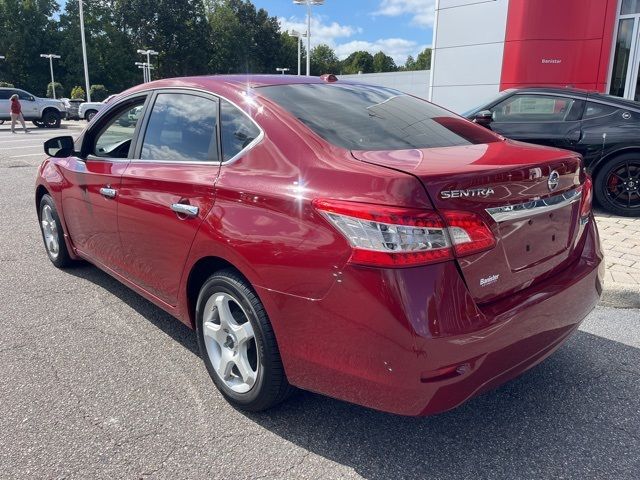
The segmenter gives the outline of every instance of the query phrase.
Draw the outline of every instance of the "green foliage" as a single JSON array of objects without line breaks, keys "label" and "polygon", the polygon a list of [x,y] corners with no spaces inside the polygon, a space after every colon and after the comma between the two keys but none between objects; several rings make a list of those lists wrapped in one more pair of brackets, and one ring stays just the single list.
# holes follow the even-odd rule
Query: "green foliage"
[{"label": "green foliage", "polygon": [[426,48],[419,54],[415,60],[412,56],[408,57],[403,68],[401,69],[410,71],[423,70],[429,70],[431,67],[431,58],[432,52],[431,48]]},{"label": "green foliage", "polygon": [[0,87],[14,88],[14,84],[2,81],[0,81]]},{"label": "green foliage", "polygon": [[60,98],[64,96],[64,90],[62,84],[58,82],[53,83],[49,82],[47,86],[47,91],[46,96],[49,98],[54,98],[53,92],[54,86],[55,88],[55,96],[56,98]]},{"label": "green foliage", "polygon": [[75,86],[72,90],[70,96],[71,99],[85,99],[85,93],[84,89],[80,86]]},{"label": "green foliage", "polygon": [[311,54],[311,74],[317,76],[328,73],[337,74],[340,72],[340,61],[332,48],[325,44],[320,44],[312,49]]},{"label": "green foliage", "polygon": [[[291,74],[297,73],[298,39],[281,30],[277,18],[263,9],[257,9],[250,0],[92,0],[84,2],[84,17],[89,75],[93,86],[103,85],[105,90],[91,90],[92,99],[100,100],[110,92],[119,92],[140,83],[142,75],[133,63],[147,59],[137,53],[137,49],[154,49],[160,53],[153,60],[152,78],[159,78],[216,73],[275,73],[276,67],[289,68]],[[39,57],[40,53],[56,53],[62,57],[53,62],[55,78],[63,85],[79,85],[85,82],[80,36],[78,0],[0,0],[0,53],[7,57],[0,65],[0,77],[36,95],[45,95],[50,78],[48,60]],[[392,71],[396,68],[393,60],[381,51],[374,56],[366,52],[355,52],[341,63],[328,45],[317,45],[311,53],[311,74]],[[411,69],[429,67],[426,51],[411,62]],[[302,44],[302,72],[305,73],[305,48]],[[75,90],[77,98],[86,98],[84,89]],[[60,85],[55,91],[61,97]]]},{"label": "green foliage", "polygon": [[342,63],[342,74],[356,74],[360,72],[365,73],[374,73],[373,60],[373,56],[369,53],[365,51],[356,51],[347,57]]},{"label": "green foliage", "polygon": [[105,86],[99,84],[95,84],[90,86],[90,93],[92,101],[96,101],[100,102],[104,100],[108,97],[109,93]]},{"label": "green foliage", "polygon": [[398,69],[393,58],[387,55],[384,52],[380,51],[373,56],[373,72],[390,72],[397,71]]}]

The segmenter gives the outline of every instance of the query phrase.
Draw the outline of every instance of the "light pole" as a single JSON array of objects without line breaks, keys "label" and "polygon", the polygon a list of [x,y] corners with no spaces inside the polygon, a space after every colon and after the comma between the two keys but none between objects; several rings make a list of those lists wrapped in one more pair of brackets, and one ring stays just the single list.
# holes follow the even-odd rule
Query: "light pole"
[{"label": "light pole", "polygon": [[51,54],[41,54],[40,57],[49,59],[51,76],[51,82],[52,86],[53,98],[56,99],[55,82],[54,80],[53,65],[52,61],[55,57],[55,59],[59,59],[62,57],[59,55],[49,53]]},{"label": "light pole", "polygon": [[311,24],[311,7],[323,5],[325,0],[293,0],[293,3],[299,5],[307,5],[307,41],[306,64],[306,75],[309,76],[310,74],[310,57],[311,51],[310,42],[311,34],[310,30]]},{"label": "light pole", "polygon": [[301,45],[302,39],[303,37],[307,37],[307,33],[302,33],[295,30],[290,31],[290,35],[297,38],[297,75],[300,76],[301,74]]},{"label": "light pole", "polygon": [[137,68],[143,69],[143,83],[147,83],[147,71],[146,66],[148,65],[144,62],[135,62],[135,65],[139,67]]},{"label": "light pole", "polygon": [[85,33],[84,29],[83,8],[83,0],[79,0],[79,11],[80,23],[81,39],[83,59],[85,82],[86,94],[87,102],[91,102],[89,77],[88,70],[88,65],[86,48]]},{"label": "light pole", "polygon": [[275,69],[277,70],[275,71],[281,72],[282,75],[286,74],[284,73],[290,70],[291,69],[284,67],[279,67]]},{"label": "light pole", "polygon": [[139,49],[138,48],[137,53],[144,55],[146,55],[147,60],[146,64],[147,68],[147,82],[151,82],[151,69],[150,56],[153,55],[157,56],[158,52],[151,49],[143,50],[145,49]]}]

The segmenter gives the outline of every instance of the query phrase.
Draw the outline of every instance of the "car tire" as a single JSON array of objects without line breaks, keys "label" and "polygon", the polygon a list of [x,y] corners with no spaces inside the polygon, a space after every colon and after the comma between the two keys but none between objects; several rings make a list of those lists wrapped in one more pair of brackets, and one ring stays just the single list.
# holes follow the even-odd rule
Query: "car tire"
[{"label": "car tire", "polygon": [[65,268],[72,265],[73,261],[70,257],[65,243],[63,227],[57,212],[55,205],[51,196],[45,193],[40,201],[38,213],[38,218],[40,222],[41,231],[43,240],[47,254],[51,262],[58,268]]},{"label": "car tire", "polygon": [[88,122],[90,122],[97,113],[97,111],[95,110],[90,110],[85,113],[85,120]]},{"label": "car tire", "polygon": [[32,122],[36,127],[40,128],[44,128],[45,126],[44,122],[37,120],[32,121]]},{"label": "car tire", "polygon": [[640,153],[626,153],[609,160],[596,172],[594,193],[597,201],[604,209],[617,215],[633,217],[640,216]]},{"label": "car tire", "polygon": [[225,399],[235,407],[247,411],[262,411],[270,408],[285,400],[295,391],[287,381],[273,329],[263,305],[247,281],[234,270],[227,269],[218,272],[207,279],[200,291],[196,306],[196,326],[201,356],[214,383]]},{"label": "car tire", "polygon": [[44,112],[42,120],[43,123],[46,128],[59,128],[61,124],[61,114],[57,111],[52,110],[48,110]]}]

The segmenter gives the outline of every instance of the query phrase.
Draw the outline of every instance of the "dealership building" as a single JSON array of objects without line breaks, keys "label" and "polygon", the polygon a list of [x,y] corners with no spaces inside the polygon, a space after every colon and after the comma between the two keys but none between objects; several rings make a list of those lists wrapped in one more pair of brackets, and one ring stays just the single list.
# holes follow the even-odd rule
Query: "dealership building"
[{"label": "dealership building", "polygon": [[640,101],[640,0],[436,0],[432,63],[428,94],[431,100],[461,113],[505,89],[520,86],[543,85],[589,89]]}]

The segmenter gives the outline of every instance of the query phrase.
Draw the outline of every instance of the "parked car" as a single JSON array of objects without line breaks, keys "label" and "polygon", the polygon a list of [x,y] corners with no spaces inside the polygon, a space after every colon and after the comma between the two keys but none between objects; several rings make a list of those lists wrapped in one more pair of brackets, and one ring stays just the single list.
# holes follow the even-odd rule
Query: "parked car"
[{"label": "parked car", "polygon": [[79,116],[84,119],[90,122],[95,115],[108,103],[118,95],[114,94],[107,97],[104,101],[98,102],[85,102],[80,104],[79,111]]},{"label": "parked car", "polygon": [[[102,109],[75,142],[71,137],[58,137],[45,142],[47,157],[39,168],[35,198],[46,251],[53,264],[63,269],[76,259],[87,259],[195,330],[203,360],[215,385],[230,403],[247,410],[264,410],[285,399],[295,386],[384,411],[407,415],[423,415],[448,410],[538,364],[565,342],[600,299],[604,265],[596,226],[591,211],[591,181],[576,153],[507,140],[435,105],[391,89],[337,81],[335,77],[251,76],[197,77],[156,81],[132,88]],[[123,127],[118,122],[135,107],[142,107],[137,126]]]},{"label": "parked car", "polygon": [[59,128],[62,120],[66,118],[66,108],[64,104],[61,100],[57,100],[37,97],[23,90],[14,88],[0,87],[0,120],[10,120],[10,99],[14,94],[18,95],[22,108],[23,117],[38,127]]},{"label": "parked car", "polygon": [[468,112],[466,117],[508,138],[573,150],[583,155],[587,170],[593,175],[595,196],[601,206],[612,213],[628,216],[640,216],[640,103],[594,92],[574,89],[542,88],[509,89],[490,101]]},{"label": "parked car", "polygon": [[79,105],[85,101],[82,99],[62,99],[65,105],[67,112],[67,120],[80,120],[81,118],[79,114]]}]

